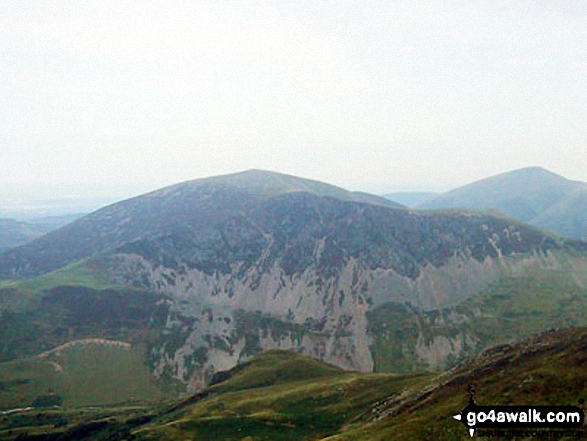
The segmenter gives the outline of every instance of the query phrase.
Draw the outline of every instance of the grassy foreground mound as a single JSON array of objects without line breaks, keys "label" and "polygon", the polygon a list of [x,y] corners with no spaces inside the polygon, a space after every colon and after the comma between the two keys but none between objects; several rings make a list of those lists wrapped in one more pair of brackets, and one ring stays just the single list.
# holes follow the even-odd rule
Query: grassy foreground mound
[{"label": "grassy foreground mound", "polygon": [[135,432],[139,439],[192,439],[225,440],[234,439],[281,440],[318,439],[339,432],[345,423],[358,417],[372,404],[385,397],[398,394],[406,387],[422,384],[424,376],[387,374],[363,374],[345,371],[292,352],[268,351],[228,372],[226,380],[213,385],[203,393],[188,400]]},{"label": "grassy foreground mound", "polygon": [[118,341],[98,339],[76,340],[33,358],[0,363],[0,411],[5,411],[15,408],[30,406],[42,400],[67,407],[74,407],[96,405],[112,405],[120,403],[139,403],[159,401],[173,396],[171,386],[165,391],[150,372],[146,360],[146,347],[142,345],[133,345]]},{"label": "grassy foreground mound", "polygon": [[150,440],[330,440],[461,440],[470,439],[464,427],[451,416],[461,411],[468,401],[467,385],[475,386],[478,405],[577,405],[585,407],[584,399],[587,395],[587,328],[569,328],[535,335],[522,342],[494,347],[444,373],[419,375],[389,374],[364,374],[344,371],[292,352],[269,351],[252,358],[247,362],[216,376],[216,382],[206,390],[180,402],[148,407],[120,407],[84,409],[38,409],[0,416],[0,439],[67,440],[89,439],[96,440],[117,439]]}]

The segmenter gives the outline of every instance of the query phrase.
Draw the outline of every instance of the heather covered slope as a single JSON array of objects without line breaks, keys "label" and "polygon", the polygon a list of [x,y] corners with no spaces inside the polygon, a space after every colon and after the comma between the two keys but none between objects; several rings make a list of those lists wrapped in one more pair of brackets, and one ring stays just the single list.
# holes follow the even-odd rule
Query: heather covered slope
[{"label": "heather covered slope", "polygon": [[[587,393],[587,329],[583,327],[549,331],[534,335],[522,341],[489,348],[478,356],[464,362],[447,372],[439,375],[422,387],[411,388],[402,395],[392,396],[365,412],[363,422],[350,425],[339,435],[329,438],[328,441],[393,440],[436,439],[441,440],[470,439],[463,425],[452,418],[466,406],[468,400],[467,385],[474,385],[476,403],[482,405],[569,405],[582,407],[585,412],[585,397]],[[579,439],[587,438],[587,426],[578,430],[583,434]],[[513,439],[506,436],[491,439]]]},{"label": "heather covered slope", "polygon": [[530,167],[501,174],[478,181],[434,197],[418,205],[422,209],[454,208],[484,210],[496,210],[529,223],[555,232],[562,235],[583,239],[587,239],[587,183],[569,180],[539,167]]}]

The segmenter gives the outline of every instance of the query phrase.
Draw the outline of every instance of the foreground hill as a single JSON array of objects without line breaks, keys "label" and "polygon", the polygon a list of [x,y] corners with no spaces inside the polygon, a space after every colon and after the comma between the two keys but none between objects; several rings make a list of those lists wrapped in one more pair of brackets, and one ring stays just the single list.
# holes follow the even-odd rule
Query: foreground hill
[{"label": "foreground hill", "polygon": [[419,204],[418,208],[428,209],[453,208],[485,210],[489,209],[496,210],[542,228],[546,228],[559,234],[587,240],[587,183],[569,180],[539,167],[530,167],[501,174],[475,182],[440,195]]},{"label": "foreground hill", "polygon": [[[451,417],[464,408],[468,400],[467,385],[475,386],[477,403],[485,405],[578,405],[587,392],[587,373],[584,368],[587,358],[587,328],[545,332],[518,343],[495,347],[445,373],[423,376],[334,374],[320,381],[312,380],[289,383],[286,389],[280,380],[266,386],[250,381],[246,387],[254,389],[246,393],[244,389],[232,387],[233,378],[210,388],[208,398],[184,405],[136,431],[139,439],[171,439],[175,437],[203,435],[207,439],[229,439],[237,433],[257,439],[323,439],[331,432],[328,440],[443,440],[468,439],[468,434],[464,427]],[[258,359],[244,367],[240,375],[248,376],[257,369]]]},{"label": "foreground hill", "polygon": [[187,391],[203,390],[215,375],[266,349],[292,349],[342,368],[368,372],[418,372],[442,369],[493,344],[520,338],[556,325],[587,324],[587,243],[552,236],[514,220],[483,213],[457,212],[415,212],[354,200],[354,194],[328,185],[272,173],[255,171],[181,184],[107,207],[21,248],[0,255],[0,267],[5,277],[49,273],[31,279],[6,281],[0,284],[0,319],[0,358],[4,361],[33,357],[66,343],[91,338],[111,339],[145,347],[143,362],[161,382],[181,382]]},{"label": "foreground hill", "polygon": [[[587,392],[587,373],[584,368],[587,358],[587,328],[572,328],[535,335],[521,342],[492,348],[446,372],[421,375],[381,374],[366,374],[347,372],[291,352],[267,351],[215,378],[214,384],[204,391],[181,401],[146,408],[120,407],[87,410],[83,413],[74,409],[37,409],[5,416],[0,423],[0,438],[14,439],[25,430],[31,440],[127,439],[148,440],[202,439],[213,441],[240,439],[253,440],[346,440],[350,441],[405,440],[464,440],[470,438],[463,425],[451,417],[463,409],[468,401],[467,386],[474,385],[476,402],[481,405],[563,405],[584,406],[583,398]],[[512,439],[511,435],[501,437],[496,439]],[[578,429],[587,436],[587,428]]]},{"label": "foreground hill", "polygon": [[[423,387],[412,388],[404,394],[391,396],[382,403],[378,403],[365,413],[363,422],[347,426],[342,434],[328,438],[329,441],[386,440],[392,439],[402,441],[434,439],[443,440],[470,439],[463,425],[452,418],[466,406],[468,401],[467,386],[472,385],[476,390],[475,398],[478,405],[569,405],[581,407],[585,411],[584,397],[587,393],[587,372],[584,367],[587,360],[587,328],[572,328],[563,330],[551,330],[516,343],[490,348],[478,356],[459,365],[455,368],[434,378]],[[576,431],[577,435],[561,432],[554,433],[556,438],[569,439],[584,439],[587,435],[586,425]],[[505,433],[500,439],[507,440],[513,437]],[[520,434],[519,439],[528,439],[526,435]],[[540,437],[540,431],[533,430]],[[544,437],[550,437],[547,430]]]}]

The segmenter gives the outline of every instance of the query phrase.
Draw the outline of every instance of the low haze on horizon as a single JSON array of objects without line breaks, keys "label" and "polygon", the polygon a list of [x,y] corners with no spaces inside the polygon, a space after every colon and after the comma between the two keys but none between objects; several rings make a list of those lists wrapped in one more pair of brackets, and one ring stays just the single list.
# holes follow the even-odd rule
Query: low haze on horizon
[{"label": "low haze on horizon", "polygon": [[74,1],[30,2],[4,0],[0,7],[0,209],[52,199],[85,198],[112,202],[183,181],[255,168],[275,171],[378,194],[411,190],[444,191],[493,175],[528,166],[539,166],[570,179],[586,181],[585,152],[587,99],[587,5],[579,1],[478,1],[464,2],[303,1],[289,3],[256,0],[237,4],[226,1],[106,1],[83,3]]}]

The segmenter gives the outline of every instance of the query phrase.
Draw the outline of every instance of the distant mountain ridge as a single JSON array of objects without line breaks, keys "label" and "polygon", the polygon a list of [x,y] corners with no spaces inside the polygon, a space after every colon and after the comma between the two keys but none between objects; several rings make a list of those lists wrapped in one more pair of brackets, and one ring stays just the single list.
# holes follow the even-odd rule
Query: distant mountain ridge
[{"label": "distant mountain ridge", "polygon": [[433,198],[439,194],[435,192],[418,192],[416,191],[412,192],[408,191],[406,192],[397,192],[381,195],[385,198],[400,204],[410,207],[415,207]]},{"label": "distant mountain ridge", "polygon": [[437,196],[418,205],[417,208],[424,209],[455,208],[485,210],[489,209],[496,210],[536,226],[547,229],[559,234],[580,239],[587,240],[587,183],[567,179],[540,167],[528,167],[483,179]]},{"label": "distant mountain ridge", "polygon": [[24,221],[11,218],[0,218],[0,252],[25,244],[76,219],[82,215],[73,214],[69,215],[43,217]]}]

